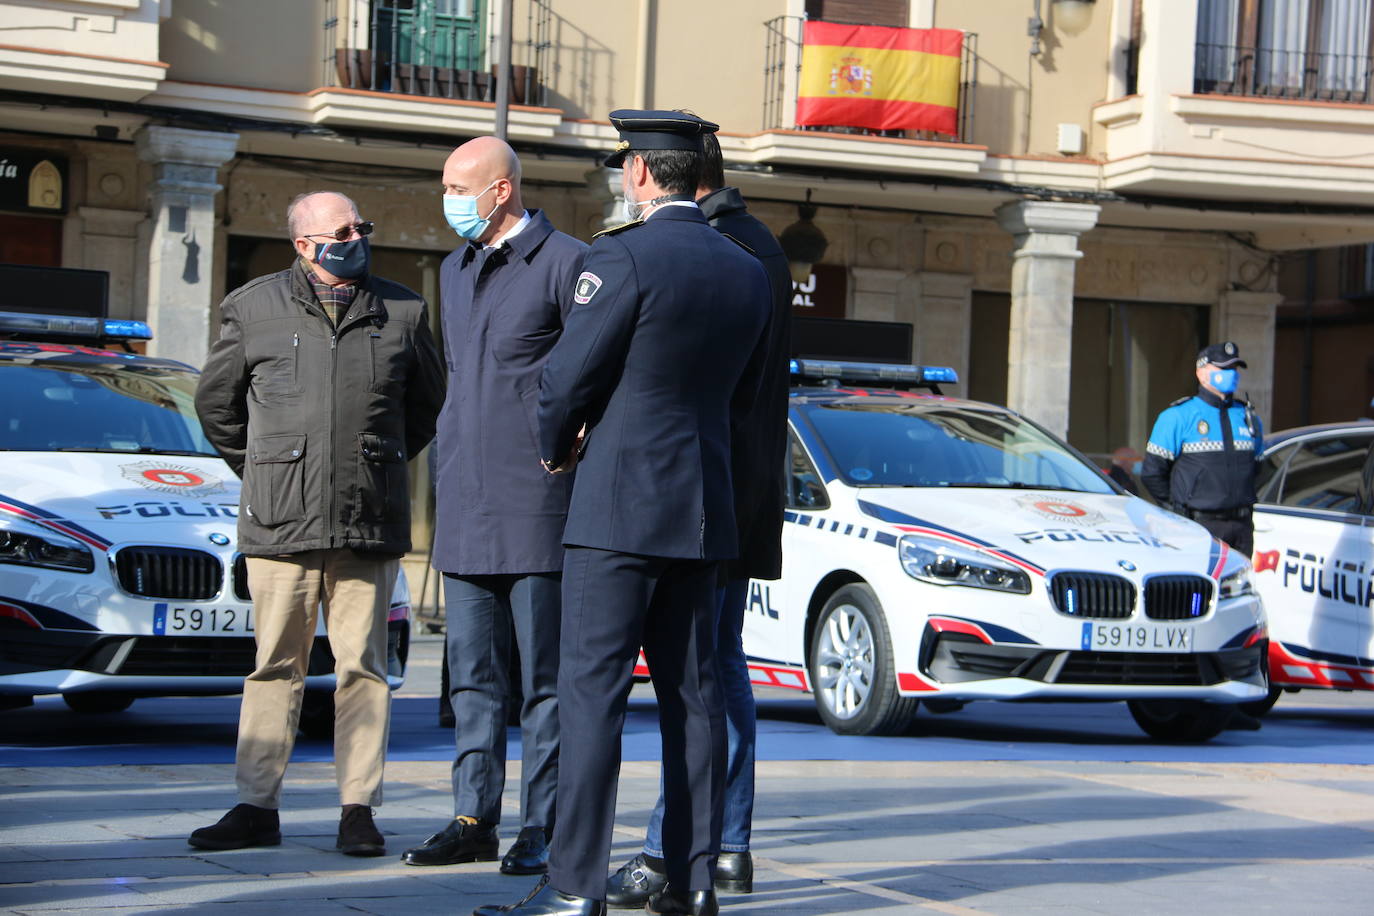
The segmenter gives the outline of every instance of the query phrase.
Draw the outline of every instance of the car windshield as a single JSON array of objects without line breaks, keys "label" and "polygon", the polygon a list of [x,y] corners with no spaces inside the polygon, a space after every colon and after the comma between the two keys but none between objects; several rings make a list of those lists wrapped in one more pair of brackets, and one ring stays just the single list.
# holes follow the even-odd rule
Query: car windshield
[{"label": "car windshield", "polygon": [[44,360],[41,364],[0,361],[0,391],[5,392],[0,407],[0,449],[15,451],[82,451],[216,456],[215,450],[204,436],[193,405],[197,377],[192,371],[164,366],[116,363]]},{"label": "car windshield", "polygon": [[1115,492],[1100,471],[1068,450],[1061,442],[1007,411],[953,406],[940,401],[874,402],[849,401],[812,405],[803,412],[819,435],[842,477],[853,486],[962,487],[1063,490],[1109,494]]}]

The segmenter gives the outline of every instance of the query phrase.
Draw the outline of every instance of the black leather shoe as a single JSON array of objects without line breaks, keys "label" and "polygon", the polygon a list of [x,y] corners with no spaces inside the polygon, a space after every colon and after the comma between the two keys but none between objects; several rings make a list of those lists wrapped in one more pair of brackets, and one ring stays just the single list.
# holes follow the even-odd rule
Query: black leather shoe
[{"label": "black leather shoe", "polygon": [[499,840],[496,825],[483,823],[470,824],[454,819],[442,831],[427,838],[421,845],[405,850],[401,855],[401,862],[415,866],[438,866],[478,861],[495,861],[499,856],[498,850]]},{"label": "black leather shoe", "polygon": [[721,852],[718,857],[715,875],[715,887],[718,892],[734,894],[751,894],[753,889],[753,865],[751,853],[747,851],[740,852]]},{"label": "black leather shoe", "polygon": [[501,861],[500,873],[510,875],[525,875],[542,874],[547,872],[549,853],[545,829],[541,827],[523,827],[516,840]]},{"label": "black leather shoe", "polygon": [[375,825],[371,808],[363,805],[346,805],[342,808],[336,847],[345,855],[364,857],[380,856],[386,853],[383,837]]},{"label": "black leather shoe", "polygon": [[652,895],[663,890],[667,883],[667,875],[657,871],[649,865],[644,855],[640,853],[620,867],[607,881],[606,902],[609,907],[631,909],[644,908]]},{"label": "black leather shoe", "polygon": [[252,847],[281,845],[281,837],[278,811],[240,803],[235,806],[214,825],[195,830],[188,839],[189,845],[202,849],[217,850],[227,850]]},{"label": "black leather shoe", "polygon": [[666,888],[649,899],[646,909],[649,914],[663,914],[663,916],[719,916],[719,906],[714,890],[700,891],[677,891],[671,888]]},{"label": "black leather shoe", "polygon": [[532,892],[517,904],[499,905],[483,905],[474,909],[473,916],[605,916],[606,906],[602,901],[563,893],[550,886],[546,875],[536,885]]}]

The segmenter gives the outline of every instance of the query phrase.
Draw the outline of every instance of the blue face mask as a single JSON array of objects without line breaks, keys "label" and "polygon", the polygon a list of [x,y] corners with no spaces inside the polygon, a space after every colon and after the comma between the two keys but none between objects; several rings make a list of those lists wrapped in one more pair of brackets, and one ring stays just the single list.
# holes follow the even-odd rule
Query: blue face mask
[{"label": "blue face mask", "polygon": [[1237,390],[1239,381],[1239,372],[1234,369],[1224,369],[1211,372],[1210,377],[1210,383],[1216,390],[1224,394],[1231,394]]},{"label": "blue face mask", "polygon": [[345,242],[316,243],[313,261],[327,272],[340,279],[358,279],[367,275],[370,264],[370,244],[366,236]]},{"label": "blue face mask", "polygon": [[495,204],[485,218],[480,216],[477,205],[477,199],[488,190],[495,185],[494,181],[476,195],[470,196],[445,194],[442,198],[444,215],[451,228],[462,238],[474,241],[478,240],[490,225],[490,219],[500,204]]}]

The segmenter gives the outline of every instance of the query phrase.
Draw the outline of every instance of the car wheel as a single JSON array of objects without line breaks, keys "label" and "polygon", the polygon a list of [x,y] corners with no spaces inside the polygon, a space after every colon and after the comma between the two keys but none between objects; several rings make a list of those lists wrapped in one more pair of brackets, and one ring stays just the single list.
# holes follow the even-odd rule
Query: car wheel
[{"label": "car wheel", "polygon": [[334,733],[334,696],[332,691],[320,690],[310,690],[305,692],[302,703],[299,721],[299,729],[306,737],[317,740],[332,740]]},{"label": "car wheel", "polygon": [[1198,743],[1208,741],[1225,729],[1235,713],[1235,706],[1208,703],[1194,700],[1131,700],[1127,704],[1131,714],[1139,727],[1156,740],[1174,743]]},{"label": "car wheel", "polygon": [[890,634],[877,597],[867,584],[855,583],[837,590],[825,604],[818,618],[811,645],[809,672],[819,713],[825,724],[837,734],[888,735],[904,732],[916,712],[919,700],[898,695]]},{"label": "car wheel", "polygon": [[115,693],[63,693],[62,697],[67,706],[74,711],[83,714],[105,714],[123,711],[131,706],[134,701],[134,697],[127,694]]},{"label": "car wheel", "polygon": [[1271,686],[1265,698],[1237,705],[1240,711],[1252,717],[1261,717],[1271,710],[1276,703],[1283,691],[1281,687]]}]

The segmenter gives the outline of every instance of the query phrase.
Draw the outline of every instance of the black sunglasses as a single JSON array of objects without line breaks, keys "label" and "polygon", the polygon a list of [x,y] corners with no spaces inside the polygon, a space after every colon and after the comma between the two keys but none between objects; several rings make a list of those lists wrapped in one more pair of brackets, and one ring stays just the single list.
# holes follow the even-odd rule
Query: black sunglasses
[{"label": "black sunglasses", "polygon": [[375,227],[374,221],[362,221],[356,224],[343,226],[331,233],[319,233],[304,235],[305,238],[329,237],[340,242],[346,241],[356,229],[357,234],[364,237],[370,235]]}]

